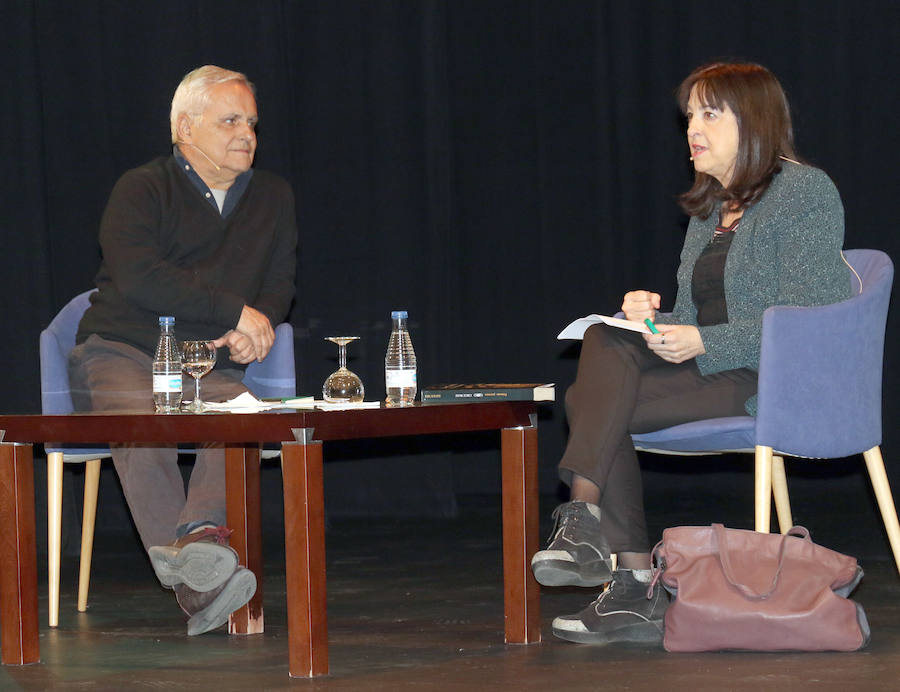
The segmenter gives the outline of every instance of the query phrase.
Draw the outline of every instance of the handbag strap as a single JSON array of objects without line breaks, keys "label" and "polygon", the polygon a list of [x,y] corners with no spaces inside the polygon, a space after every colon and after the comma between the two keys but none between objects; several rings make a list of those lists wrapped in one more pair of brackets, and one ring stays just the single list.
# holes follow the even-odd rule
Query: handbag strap
[{"label": "handbag strap", "polygon": [[804,526],[793,526],[787,533],[783,535],[780,543],[778,555],[778,564],[773,576],[770,588],[766,592],[759,593],[739,581],[734,577],[727,546],[727,529],[721,524],[713,524],[719,548],[719,558],[723,573],[728,583],[737,589],[747,598],[751,600],[766,600],[775,590],[783,567],[786,542],[789,536],[796,536],[811,542],[809,531]]},{"label": "handbag strap", "polygon": [[662,552],[664,546],[664,542],[661,538],[654,547],[651,552],[651,581],[647,591],[647,599],[652,598],[652,594],[665,568]]}]

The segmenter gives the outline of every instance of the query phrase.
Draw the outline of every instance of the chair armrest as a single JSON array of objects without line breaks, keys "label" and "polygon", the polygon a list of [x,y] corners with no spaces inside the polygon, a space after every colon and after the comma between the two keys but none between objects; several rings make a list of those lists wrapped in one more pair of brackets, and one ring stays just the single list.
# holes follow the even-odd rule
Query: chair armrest
[{"label": "chair armrest", "polygon": [[757,443],[786,453],[812,457],[838,457],[856,454],[881,443],[881,379],[885,321],[873,301],[864,301],[862,295],[832,305],[809,307],[774,306],[766,310],[763,317],[759,382],[759,400],[757,420]]},{"label": "chair armrest", "polygon": [[70,390],[67,363],[55,334],[49,330],[43,330],[39,338],[40,368],[42,414],[67,414],[73,412],[74,408]]},{"label": "chair armrest", "polygon": [[266,358],[261,362],[253,362],[246,369],[243,382],[254,395],[260,398],[266,397],[270,398],[277,397],[281,398],[292,397],[296,395],[296,376],[294,356],[293,327],[287,323],[281,323],[275,329],[275,341]]}]

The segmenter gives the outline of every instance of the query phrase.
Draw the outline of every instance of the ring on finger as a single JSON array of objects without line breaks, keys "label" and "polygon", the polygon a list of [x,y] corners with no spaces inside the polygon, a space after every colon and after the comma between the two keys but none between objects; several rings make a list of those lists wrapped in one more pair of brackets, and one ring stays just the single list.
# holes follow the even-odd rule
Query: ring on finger
[{"label": "ring on finger", "polygon": [[661,340],[661,344],[665,345],[666,341],[666,336],[667,335],[663,334]]}]

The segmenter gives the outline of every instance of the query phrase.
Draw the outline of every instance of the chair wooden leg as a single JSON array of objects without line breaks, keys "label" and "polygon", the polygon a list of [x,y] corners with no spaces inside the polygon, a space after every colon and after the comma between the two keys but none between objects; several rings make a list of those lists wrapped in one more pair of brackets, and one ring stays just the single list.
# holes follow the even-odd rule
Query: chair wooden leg
[{"label": "chair wooden leg", "polygon": [[48,532],[48,596],[49,626],[55,628],[58,624],[60,572],[61,533],[62,489],[63,461],[63,454],[59,452],[52,452],[47,454]]},{"label": "chair wooden leg", "polygon": [[757,445],[755,449],[755,528],[757,532],[769,533],[771,520],[772,470],[772,463],[773,451],[771,447]]},{"label": "chair wooden leg", "polygon": [[783,457],[777,455],[773,455],[772,460],[772,486],[780,532],[785,535],[793,525]]},{"label": "chair wooden leg", "polygon": [[863,454],[889,540],[898,570],[900,570],[900,525],[885,469],[880,449],[877,445]]},{"label": "chair wooden leg", "polygon": [[85,469],[83,511],[77,608],[78,612],[86,612],[87,604],[90,580],[90,573],[96,514],[101,460],[96,459],[86,462]]}]

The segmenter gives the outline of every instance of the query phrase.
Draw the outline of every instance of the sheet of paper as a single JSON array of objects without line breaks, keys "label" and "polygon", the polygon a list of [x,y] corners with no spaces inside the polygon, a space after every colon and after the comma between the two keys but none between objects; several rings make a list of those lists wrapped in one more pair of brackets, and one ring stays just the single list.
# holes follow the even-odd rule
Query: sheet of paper
[{"label": "sheet of paper", "polygon": [[243,412],[255,412],[268,410],[281,407],[281,402],[268,402],[257,399],[252,393],[245,392],[240,395],[228,401],[222,402],[204,402],[203,407],[203,411],[223,411],[240,413]]},{"label": "sheet of paper", "polygon": [[592,314],[574,321],[565,327],[558,336],[558,340],[573,339],[582,339],[585,332],[590,326],[599,323],[603,323],[614,327],[642,333],[651,334],[650,330],[644,323],[596,314]]},{"label": "sheet of paper", "polygon": [[315,408],[328,411],[339,410],[362,409],[373,409],[380,408],[382,402],[378,401],[346,402],[341,402],[333,403],[318,400],[314,402]]},{"label": "sheet of paper", "polygon": [[332,403],[313,399],[313,397],[298,397],[281,400],[260,400],[247,391],[227,402],[204,402],[204,411],[217,411],[239,413],[249,413],[283,408],[299,409],[341,410],[379,408],[382,403],[378,401],[346,402]]},{"label": "sheet of paper", "polygon": [[277,402],[274,402],[277,408],[308,409],[314,408],[316,403],[312,396],[308,396],[304,397],[298,397],[283,399]]}]

